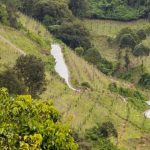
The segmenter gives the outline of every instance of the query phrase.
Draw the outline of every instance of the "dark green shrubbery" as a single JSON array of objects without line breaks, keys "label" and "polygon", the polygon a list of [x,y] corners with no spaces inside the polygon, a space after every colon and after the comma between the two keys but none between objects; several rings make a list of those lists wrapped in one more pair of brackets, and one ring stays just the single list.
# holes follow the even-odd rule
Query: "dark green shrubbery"
[{"label": "dark green shrubbery", "polygon": [[84,58],[86,58],[84,59],[91,63],[95,65],[96,65],[96,66],[99,70],[105,74],[110,75],[113,73],[114,69],[114,67],[112,63],[108,61],[104,58],[102,58],[99,52],[95,48],[92,48],[88,49],[85,53]]},{"label": "dark green shrubbery", "polygon": [[22,5],[22,7],[20,7],[20,10],[25,13],[37,19],[43,23],[47,26],[55,25],[58,24],[62,24],[60,23],[68,21],[72,20],[72,14],[68,7],[68,5],[67,3],[60,0],[54,1],[56,0],[46,0],[48,1],[40,0],[20,0]]},{"label": "dark green shrubbery", "polygon": [[46,80],[45,69],[45,65],[41,59],[36,57],[37,56],[31,55],[27,55],[25,56],[21,56],[17,59],[15,67],[16,73],[21,81],[24,83],[27,88],[28,93],[34,97],[36,97],[42,93],[46,88]]},{"label": "dark green shrubbery", "polygon": [[146,73],[142,75],[139,81],[139,85],[147,89],[150,89],[150,74]]},{"label": "dark green shrubbery", "polygon": [[94,0],[87,0],[90,2],[91,8],[91,17],[93,18],[100,19],[98,18],[108,19],[112,19],[126,21],[134,20],[140,18],[144,17],[148,17],[149,7],[149,1],[144,0],[142,1],[136,1],[138,0],[133,1],[121,0],[122,1],[116,0],[100,0],[102,1]]},{"label": "dark green shrubbery", "polygon": [[7,25],[9,24],[8,19],[8,14],[5,7],[1,4],[0,5],[0,22]]},{"label": "dark green shrubbery", "polygon": [[133,52],[133,54],[137,57],[149,56],[150,52],[150,48],[142,44],[140,44],[138,45],[134,48],[132,52]]},{"label": "dark green shrubbery", "polygon": [[77,23],[66,23],[62,25],[54,31],[53,32],[53,33],[56,37],[60,39],[69,46],[74,49],[78,47],[84,47],[82,48],[87,49],[91,47],[90,37],[89,33],[85,27],[81,24]]},{"label": "dark green shrubbery", "polygon": [[[18,94],[26,94],[26,93],[31,95],[34,97],[38,97],[46,88],[46,80],[45,69],[45,65],[42,60],[32,55],[25,55],[27,56],[22,55],[17,59],[15,67],[11,68],[7,68],[9,69],[5,71],[0,74],[0,87],[7,87],[10,93],[15,95]],[[48,63],[47,66],[49,66]]]},{"label": "dark green shrubbery", "polygon": [[81,85],[82,88],[85,89],[92,89],[92,88],[89,82],[82,82]]},{"label": "dark green shrubbery", "polygon": [[82,56],[83,56],[84,53],[84,49],[81,47],[77,47],[76,49],[75,47],[75,51],[77,55]]},{"label": "dark green shrubbery", "polygon": [[135,31],[129,28],[124,28],[117,34],[116,38],[116,42],[119,44],[120,48],[129,48],[133,49],[139,42],[140,44],[140,40],[138,36],[135,32]]},{"label": "dark green shrubbery", "polygon": [[0,87],[4,87],[7,88],[10,94],[15,94],[13,95],[20,94],[26,94],[27,92],[26,87],[23,82],[19,80],[17,75],[16,74],[13,70],[9,68],[9,69],[1,73],[0,74]]},{"label": "dark green shrubbery", "polygon": [[88,0],[70,0],[69,4],[69,8],[71,9],[73,14],[78,17],[82,17],[80,18],[87,16],[88,15],[89,5]]},{"label": "dark green shrubbery", "polygon": [[84,56],[85,60],[86,60],[91,63],[95,65],[98,65],[100,63],[101,57],[100,53],[98,52],[99,51],[94,48],[89,48],[91,49],[86,50]]},{"label": "dark green shrubbery", "polygon": [[93,141],[94,145],[94,147],[95,147],[100,150],[117,150],[117,147],[113,145],[109,139],[110,137],[114,137],[117,138],[118,136],[118,135],[117,131],[113,123],[109,121],[110,122],[105,122],[101,124],[103,125],[96,124],[98,125],[90,129],[86,130],[86,137],[87,141],[89,139]]},{"label": "dark green shrubbery", "polygon": [[146,36],[146,31],[143,29],[141,29],[137,31],[137,33],[138,37],[141,41],[146,39],[147,35]]},{"label": "dark green shrubbery", "polygon": [[130,34],[123,34],[120,39],[119,43],[119,47],[122,48],[129,48],[133,49],[137,43],[136,42],[135,38]]},{"label": "dark green shrubbery", "polygon": [[147,97],[137,90],[133,90],[128,88],[118,87],[116,83],[110,83],[108,89],[112,92],[117,93],[122,96],[128,98],[128,102],[129,101],[138,109],[143,111],[147,105],[146,104],[145,102],[147,101]]},{"label": "dark green shrubbery", "polygon": [[0,22],[6,25],[8,25],[14,28],[19,29],[21,28],[21,24],[17,21],[17,9],[18,9],[17,5],[18,3],[14,0],[8,0],[6,1],[0,2]]},{"label": "dark green shrubbery", "polygon": [[97,67],[99,70],[102,70],[100,71],[107,75],[112,75],[114,71],[115,68],[112,62],[109,61],[104,58],[103,57]]}]

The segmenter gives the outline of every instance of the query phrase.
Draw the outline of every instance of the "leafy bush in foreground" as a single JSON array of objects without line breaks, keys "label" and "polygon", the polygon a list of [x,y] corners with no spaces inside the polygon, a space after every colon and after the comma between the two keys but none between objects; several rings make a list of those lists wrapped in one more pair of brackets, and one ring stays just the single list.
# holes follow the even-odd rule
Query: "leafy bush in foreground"
[{"label": "leafy bush in foreground", "polygon": [[0,89],[0,125],[0,149],[26,150],[32,149],[33,150],[53,150],[51,149],[60,150],[77,150],[78,146],[74,143],[74,140],[71,135],[71,131],[67,125],[63,125],[60,121],[60,113],[56,110],[51,101],[35,100],[32,99],[31,96],[18,96],[14,98],[10,97],[6,89],[2,88],[3,89]]}]

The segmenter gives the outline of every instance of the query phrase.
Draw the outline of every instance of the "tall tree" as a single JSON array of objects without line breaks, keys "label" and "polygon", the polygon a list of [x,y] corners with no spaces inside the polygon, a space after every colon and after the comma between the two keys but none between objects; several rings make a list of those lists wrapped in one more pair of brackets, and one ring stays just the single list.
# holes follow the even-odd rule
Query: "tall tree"
[{"label": "tall tree", "polygon": [[143,45],[144,44],[140,44],[138,45],[134,48],[133,53],[136,57],[141,57],[142,63],[142,74],[144,71],[144,62],[142,58],[145,56],[149,56],[150,52],[150,48]]},{"label": "tall tree", "polygon": [[69,6],[75,16],[82,17],[86,16],[88,12],[89,6],[88,1],[86,0],[70,0]]},{"label": "tall tree", "polygon": [[19,1],[17,0],[6,0],[5,4],[6,2],[6,8],[8,15],[9,22],[12,27],[17,28],[19,27],[17,20],[17,10],[19,3]]},{"label": "tall tree", "polygon": [[16,68],[16,71],[20,80],[22,80],[24,83],[28,88],[28,93],[35,97],[42,93],[45,89],[46,82],[45,75],[45,71],[44,64],[41,59],[34,57],[36,56],[30,55],[26,55],[28,56],[20,56],[17,60],[15,68]]}]

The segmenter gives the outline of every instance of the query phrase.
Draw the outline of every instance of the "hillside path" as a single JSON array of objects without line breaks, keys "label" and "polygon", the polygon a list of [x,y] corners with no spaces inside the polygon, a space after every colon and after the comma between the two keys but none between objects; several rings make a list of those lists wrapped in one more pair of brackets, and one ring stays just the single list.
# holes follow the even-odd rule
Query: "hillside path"
[{"label": "hillside path", "polygon": [[15,45],[1,35],[0,36],[1,41],[2,40],[16,50],[23,55],[26,55],[26,53],[22,50],[16,47],[16,45]]}]

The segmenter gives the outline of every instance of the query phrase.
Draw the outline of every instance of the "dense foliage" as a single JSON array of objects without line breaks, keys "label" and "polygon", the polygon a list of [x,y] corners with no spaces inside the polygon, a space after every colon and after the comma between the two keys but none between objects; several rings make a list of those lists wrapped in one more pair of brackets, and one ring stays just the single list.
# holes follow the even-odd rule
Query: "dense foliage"
[{"label": "dense foliage", "polygon": [[53,32],[56,37],[60,39],[69,46],[74,49],[75,48],[80,47],[84,47],[82,48],[87,49],[91,47],[90,37],[89,33],[85,27],[81,24],[77,23],[66,23],[62,25],[55,30]]},{"label": "dense foliage", "polygon": [[[0,22],[4,24],[9,25],[12,27],[17,28],[15,29],[20,28],[20,25],[18,21],[17,20],[17,9],[18,1],[16,0],[5,0],[7,1],[3,0],[5,1],[0,2]],[[4,3],[5,5],[2,4]]]},{"label": "dense foliage", "polygon": [[29,96],[18,96],[14,98],[10,97],[6,89],[2,88],[3,89],[0,89],[0,121],[0,149],[27,150],[49,150],[53,149],[58,150],[77,150],[77,145],[75,144],[73,139],[71,135],[71,131],[67,125],[63,125],[60,121],[60,115],[58,111],[56,110],[51,101],[38,100],[34,100]]},{"label": "dense foliage", "polygon": [[147,89],[150,89],[150,74],[146,73],[142,75],[139,81],[139,85]]},{"label": "dense foliage", "polygon": [[89,5],[88,0],[70,0],[69,4],[69,8],[71,9],[73,14],[78,17],[86,17],[88,15]]},{"label": "dense foliage", "polygon": [[118,87],[116,83],[113,83],[109,84],[109,85],[108,89],[112,92],[116,93],[126,98],[127,98],[127,100],[133,104],[133,106],[140,110],[143,110],[141,111],[145,110],[146,106],[146,103],[145,103],[147,99],[147,98],[144,94],[137,90],[133,90],[128,88]]},{"label": "dense foliage", "polygon": [[26,87],[23,82],[21,82],[18,78],[18,77],[15,72],[15,71],[10,68],[7,68],[9,69],[5,71],[0,73],[0,87],[6,87],[8,90],[10,94],[15,94],[13,95],[18,94],[24,94],[28,91],[26,91]]},{"label": "dense foliage", "polygon": [[144,0],[89,0],[91,7],[91,17],[94,18],[98,18],[111,19],[127,21],[130,20],[141,18],[143,17],[148,18],[150,10],[150,1]]},{"label": "dense foliage", "polygon": [[86,139],[89,139],[93,141],[94,148],[95,147],[97,148],[95,149],[102,150],[117,150],[117,147],[113,145],[109,139],[111,137],[117,138],[118,136],[117,130],[116,129],[113,123],[109,121],[107,122],[102,123],[102,125],[96,124],[98,125],[90,129],[86,130]]},{"label": "dense foliage", "polygon": [[45,75],[45,68],[44,64],[41,59],[38,58],[32,55],[28,55],[26,56],[21,56],[17,59],[15,67],[16,72],[20,80],[26,85],[28,93],[35,97],[36,96],[42,93],[45,89],[46,82]]},{"label": "dense foliage", "polygon": [[58,24],[62,24],[60,23],[72,20],[72,14],[68,7],[68,5],[65,1],[57,0],[46,0],[48,1],[42,0],[30,0],[32,1],[26,0],[20,0],[22,5],[21,4],[20,10],[25,13],[37,19],[42,22],[48,26]]},{"label": "dense foliage", "polygon": [[133,51],[133,54],[138,57],[147,56],[149,56],[150,52],[150,48],[143,45],[144,44],[140,44],[136,46]]}]

